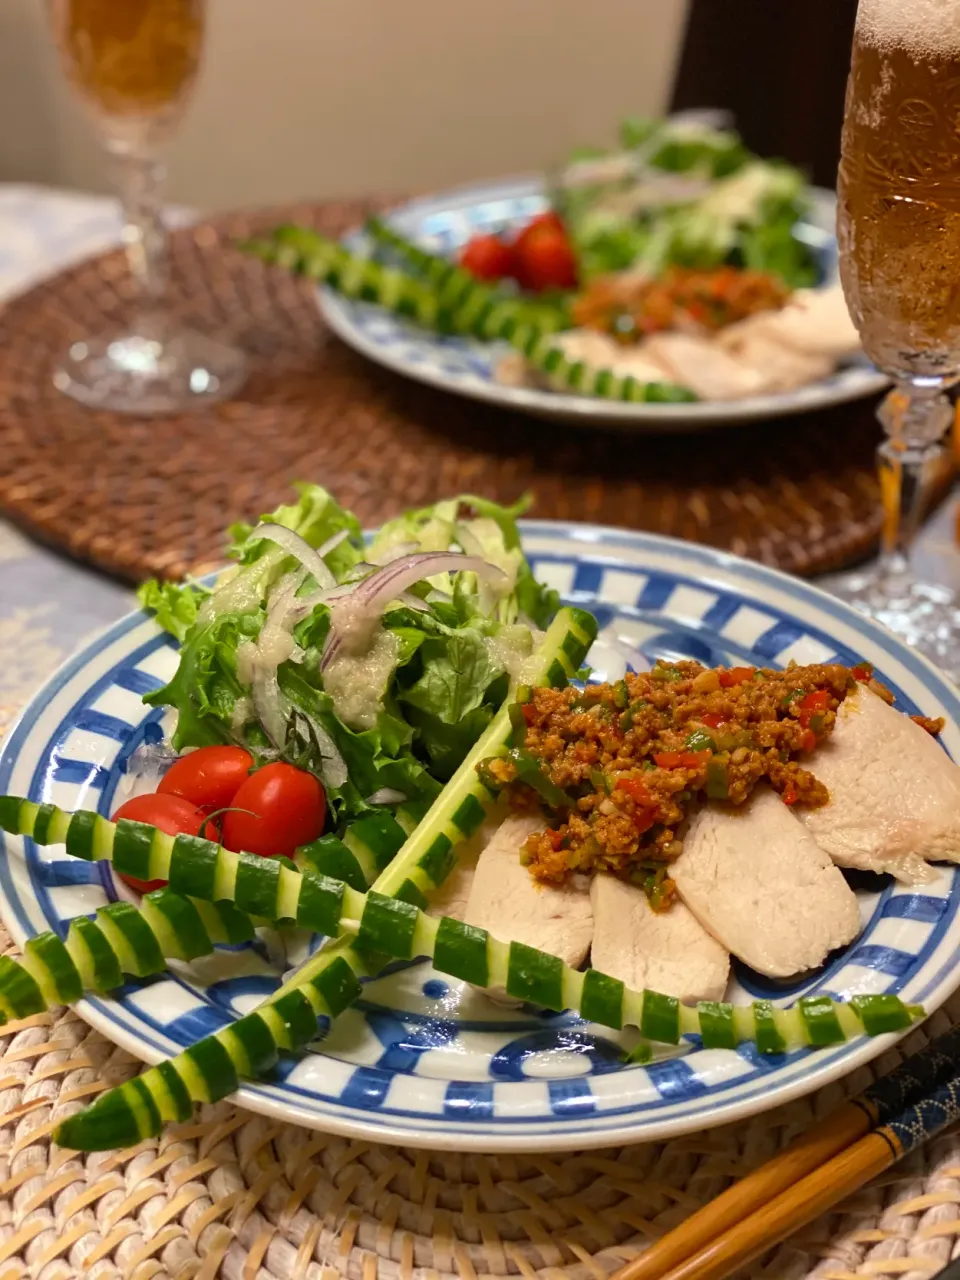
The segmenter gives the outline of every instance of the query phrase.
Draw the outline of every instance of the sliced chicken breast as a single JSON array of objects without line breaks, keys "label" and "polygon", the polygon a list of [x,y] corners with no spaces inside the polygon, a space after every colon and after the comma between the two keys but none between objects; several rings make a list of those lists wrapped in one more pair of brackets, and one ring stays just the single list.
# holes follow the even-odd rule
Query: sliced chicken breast
[{"label": "sliced chicken breast", "polygon": [[797,816],[821,847],[841,866],[889,873],[906,882],[925,882],[936,876],[927,861],[960,861],[960,770],[931,735],[863,685],[840,705],[833,733],[811,758],[810,768],[829,790],[830,802],[822,808],[798,810]]},{"label": "sliced chicken breast", "polygon": [[492,808],[476,831],[458,847],[456,865],[443,884],[430,895],[429,915],[448,916],[463,921],[479,857],[486,845],[493,839],[502,823],[511,813],[505,801],[501,800]]},{"label": "sliced chicken breast", "polygon": [[764,372],[735,358],[710,339],[673,332],[653,336],[643,344],[644,354],[666,369],[670,380],[690,388],[701,398],[709,400],[735,399],[759,394],[768,389],[769,380]]},{"label": "sliced chicken breast", "polygon": [[520,850],[529,835],[545,826],[537,815],[512,815],[505,820],[479,856],[464,913],[464,922],[486,929],[495,937],[506,942],[517,941],[558,956],[573,967],[579,966],[587,956],[593,934],[593,915],[587,886],[572,883],[562,886],[538,885],[520,860]]},{"label": "sliced chicken breast", "polygon": [[830,952],[856,938],[861,926],[856,896],[830,858],[774,792],[763,787],[741,809],[707,805],[693,818],[681,854],[671,869],[681,898],[709,933],[753,969],[768,976],[787,977],[819,966]]},{"label": "sliced chicken breast", "polygon": [[646,988],[687,1001],[720,1000],[724,996],[729,975],[729,955],[681,901],[675,901],[666,912],[654,912],[643,889],[606,874],[597,874],[592,880],[590,893],[594,922],[591,965],[635,989]]},{"label": "sliced chicken breast", "polygon": [[742,323],[750,327],[732,326],[742,331],[736,336],[730,331],[721,336],[723,348],[740,362],[763,372],[767,391],[788,391],[828,376],[834,371],[835,361],[828,355],[813,353],[788,345],[781,340],[775,326],[777,315],[764,313]]}]

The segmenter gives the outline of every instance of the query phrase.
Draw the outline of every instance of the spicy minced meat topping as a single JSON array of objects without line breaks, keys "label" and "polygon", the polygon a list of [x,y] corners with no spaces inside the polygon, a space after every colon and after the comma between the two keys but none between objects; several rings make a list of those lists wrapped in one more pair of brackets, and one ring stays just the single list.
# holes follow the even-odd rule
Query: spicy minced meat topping
[{"label": "spicy minced meat topping", "polygon": [[667,907],[674,891],[668,867],[681,851],[685,822],[697,804],[707,798],[741,805],[764,778],[788,805],[822,806],[830,797],[804,761],[832,731],[839,705],[860,680],[892,703],[892,695],[874,680],[868,666],[810,665],[777,670],[748,667],[709,669],[694,661],[658,664],[649,672],[627,675],[620,681],[577,689],[534,688],[514,711],[514,747],[507,757],[484,762],[492,783],[543,799],[556,815],[550,828],[530,837],[522,854],[536,880],[558,883],[579,872],[608,871],[644,885],[655,908]]}]

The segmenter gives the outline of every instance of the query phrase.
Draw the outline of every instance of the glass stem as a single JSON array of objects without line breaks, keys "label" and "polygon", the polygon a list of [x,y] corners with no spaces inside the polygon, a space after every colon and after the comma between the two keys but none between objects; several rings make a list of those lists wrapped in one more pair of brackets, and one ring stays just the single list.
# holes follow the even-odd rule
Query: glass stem
[{"label": "glass stem", "polygon": [[162,162],[152,154],[126,153],[116,157],[118,184],[124,220],[123,238],[130,270],[139,287],[142,308],[149,315],[156,314],[167,289],[168,275],[168,235],[163,221],[161,197],[165,171]]},{"label": "glass stem", "polygon": [[950,403],[943,394],[917,393],[913,387],[894,390],[883,403],[878,415],[888,434],[877,450],[880,487],[884,514],[879,571],[882,578],[890,579],[902,578],[908,573],[911,548],[922,517],[929,480],[945,451],[941,441],[952,420],[953,413]]}]

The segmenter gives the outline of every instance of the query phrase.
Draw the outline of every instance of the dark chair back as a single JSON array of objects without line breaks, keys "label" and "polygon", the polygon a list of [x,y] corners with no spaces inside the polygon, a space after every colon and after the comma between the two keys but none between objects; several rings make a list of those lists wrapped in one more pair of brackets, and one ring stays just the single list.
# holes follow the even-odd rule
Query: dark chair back
[{"label": "dark chair back", "polygon": [[674,85],[672,109],[713,106],[730,109],[748,146],[761,155],[786,159],[804,168],[814,183],[833,189],[837,173],[844,97],[857,0],[690,0],[685,41]]}]

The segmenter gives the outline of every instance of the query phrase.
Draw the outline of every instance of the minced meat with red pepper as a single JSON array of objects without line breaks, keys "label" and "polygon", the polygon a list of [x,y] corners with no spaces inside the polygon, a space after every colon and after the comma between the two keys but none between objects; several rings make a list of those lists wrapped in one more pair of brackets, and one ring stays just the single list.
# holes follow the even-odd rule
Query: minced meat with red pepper
[{"label": "minced meat with red pepper", "polygon": [[[687,660],[581,690],[541,688],[526,691],[514,712],[514,747],[506,758],[484,762],[491,783],[538,797],[556,815],[551,827],[530,837],[522,854],[536,880],[558,883],[575,873],[605,870],[645,885],[654,907],[667,907],[674,891],[668,867],[681,851],[685,821],[696,804],[707,798],[741,805],[764,778],[788,805],[823,806],[830,796],[803,761],[832,732],[839,704],[861,680],[891,703],[893,696],[873,679],[870,668],[829,665],[794,666],[782,671],[746,667],[709,669]],[[936,722],[925,726],[935,733],[942,725]]]}]

